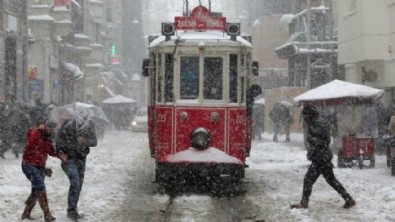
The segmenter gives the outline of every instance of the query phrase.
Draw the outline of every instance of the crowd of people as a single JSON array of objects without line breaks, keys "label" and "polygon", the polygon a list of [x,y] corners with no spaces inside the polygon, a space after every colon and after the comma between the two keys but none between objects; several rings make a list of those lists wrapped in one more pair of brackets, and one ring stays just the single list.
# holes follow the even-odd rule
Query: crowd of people
[{"label": "crowd of people", "polygon": [[105,129],[112,123],[117,130],[125,129],[128,130],[128,120],[132,117],[126,106],[118,112],[112,111],[110,118],[111,123],[108,122],[107,117],[103,119],[97,118],[93,113],[88,111],[86,104],[81,106],[74,105],[74,116],[64,119],[58,119],[54,118],[54,114],[58,107],[53,104],[44,104],[38,99],[34,104],[19,102],[12,103],[11,105],[0,102],[0,157],[5,159],[5,153],[10,149],[17,159],[22,154],[21,170],[25,176],[31,183],[31,191],[25,202],[25,207],[21,218],[30,220],[34,219],[29,215],[38,202],[44,214],[45,221],[53,221],[57,219],[50,213],[45,184],[45,177],[50,177],[53,171],[45,166],[49,155],[60,159],[60,166],[68,178],[70,183],[68,197],[67,217],[73,220],[77,220],[83,217],[78,211],[78,203],[84,180],[87,157],[90,152],[90,147],[96,147],[98,139],[103,138]]},{"label": "crowd of people", "polygon": [[39,121],[43,119],[48,114],[48,110],[51,106],[44,106],[40,100],[36,100],[35,105],[32,105],[28,103],[16,102],[11,105],[7,105],[3,102],[0,102],[0,122],[1,120],[0,129],[0,157],[4,159],[4,153],[10,149],[17,159],[18,158],[23,149],[24,145],[26,141],[26,135],[30,127],[34,125]]}]

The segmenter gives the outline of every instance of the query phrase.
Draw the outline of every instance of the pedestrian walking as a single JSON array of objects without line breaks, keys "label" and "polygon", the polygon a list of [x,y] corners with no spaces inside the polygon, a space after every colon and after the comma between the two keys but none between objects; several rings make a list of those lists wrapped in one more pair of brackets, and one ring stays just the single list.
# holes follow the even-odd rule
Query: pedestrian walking
[{"label": "pedestrian walking", "polygon": [[289,109],[286,109],[284,113],[284,115],[282,119],[282,124],[284,125],[284,129],[286,137],[285,143],[286,142],[290,143],[290,129],[291,125],[295,123],[293,116],[291,114]]},{"label": "pedestrian walking", "polygon": [[389,153],[389,157],[386,158],[390,160],[386,160],[389,161],[390,161],[388,165],[392,166],[391,167],[391,175],[394,176],[395,176],[395,142],[394,144],[395,138],[395,111],[393,111],[393,113],[390,119],[390,121],[388,127],[388,132],[391,134],[392,138],[390,139],[389,146],[390,146]]},{"label": "pedestrian walking", "polygon": [[299,128],[300,130],[302,126],[303,128],[303,136],[304,146],[307,152],[308,151],[310,150],[310,145],[307,141],[307,133],[308,129],[307,124],[304,119],[303,116],[303,109],[300,113],[299,122]]},{"label": "pedestrian walking", "polygon": [[6,134],[8,126],[7,123],[7,117],[4,103],[0,101],[0,123],[1,121],[0,128],[0,158],[5,159],[5,157],[4,155],[7,150],[7,145],[8,147],[6,140],[7,140],[7,136]]},{"label": "pedestrian walking", "polygon": [[56,148],[67,155],[67,162],[62,163],[62,169],[68,177],[70,184],[68,196],[68,203],[67,214],[68,218],[75,220],[83,217],[78,212],[78,203],[84,180],[85,172],[86,158],[90,151],[89,147],[93,147],[97,145],[97,139],[94,124],[89,118],[87,111],[84,110],[79,112],[77,117],[72,119],[66,120],[59,131],[56,141]]},{"label": "pedestrian walking", "polygon": [[11,110],[11,112],[8,117],[9,118],[10,132],[9,138],[12,151],[17,159],[18,157],[19,159],[19,155],[23,150],[23,148],[26,142],[26,134],[29,129],[33,124],[32,123],[31,117],[29,113],[29,107],[28,105],[21,102],[17,102],[13,107]]},{"label": "pedestrian walking", "polygon": [[320,175],[323,175],[327,183],[331,186],[342,196],[345,201],[344,208],[350,208],[356,205],[356,203],[340,182],[336,178],[333,172],[333,165],[332,161],[333,155],[329,148],[330,140],[330,129],[328,124],[324,119],[319,116],[319,113],[315,107],[307,104],[302,111],[303,117],[307,125],[307,140],[310,145],[310,148],[307,153],[307,158],[311,163],[304,178],[302,198],[299,204],[294,204],[289,207],[294,208],[308,209],[309,199],[314,184]]},{"label": "pedestrian walking", "polygon": [[52,173],[52,169],[46,168],[46,162],[48,155],[59,158],[62,162],[66,162],[66,156],[61,153],[57,153],[54,147],[53,148],[52,136],[56,123],[46,121],[48,122],[40,124],[37,127],[33,127],[28,130],[26,144],[24,148],[22,164],[21,164],[23,173],[31,183],[31,192],[28,198],[25,202],[26,206],[22,215],[22,219],[33,219],[30,215],[38,199],[39,204],[43,211],[45,222],[54,221],[56,218],[50,213],[44,180],[46,176],[50,177]]},{"label": "pedestrian walking", "polygon": [[272,122],[273,136],[273,142],[278,142],[278,135],[280,131],[280,126],[283,114],[282,115],[282,110],[278,108],[278,107],[277,103],[269,113],[269,116]]}]

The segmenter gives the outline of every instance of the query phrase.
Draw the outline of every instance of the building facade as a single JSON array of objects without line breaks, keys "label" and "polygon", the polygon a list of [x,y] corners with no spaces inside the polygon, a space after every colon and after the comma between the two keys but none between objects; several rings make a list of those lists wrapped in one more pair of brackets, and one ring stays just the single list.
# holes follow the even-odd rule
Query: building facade
[{"label": "building facade", "polygon": [[114,63],[115,54],[111,50],[121,45],[121,38],[119,34],[121,30],[119,17],[120,1],[82,0],[35,0],[29,2],[27,7],[30,42],[28,50],[28,74],[27,82],[28,88],[27,99],[32,100],[39,98],[46,103],[66,104],[76,101],[83,101],[100,102],[111,95],[109,87],[111,79],[108,71]]},{"label": "building facade", "polygon": [[17,100],[25,100],[27,88],[26,77],[27,64],[25,56],[27,48],[28,40],[27,20],[26,16],[27,2],[26,0],[12,0],[4,1],[0,1],[0,57],[0,101],[8,103],[13,103]]},{"label": "building facade", "polygon": [[342,0],[338,2],[338,47],[339,63],[344,65],[345,69],[345,77],[346,81],[367,85],[385,90],[384,101],[385,105],[389,106],[393,106],[395,101],[395,50],[395,0],[370,1],[368,0]]}]

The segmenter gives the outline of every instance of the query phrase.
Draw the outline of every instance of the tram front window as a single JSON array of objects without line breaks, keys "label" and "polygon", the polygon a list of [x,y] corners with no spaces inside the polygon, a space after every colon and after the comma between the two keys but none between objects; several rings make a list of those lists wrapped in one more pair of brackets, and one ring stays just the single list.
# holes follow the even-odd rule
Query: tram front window
[{"label": "tram front window", "polygon": [[195,56],[197,57],[181,57],[180,63],[180,95],[181,99],[194,99],[198,98],[199,92],[199,57]]},{"label": "tram front window", "polygon": [[223,88],[223,59],[220,57],[206,57],[204,60],[204,99],[222,100]]}]

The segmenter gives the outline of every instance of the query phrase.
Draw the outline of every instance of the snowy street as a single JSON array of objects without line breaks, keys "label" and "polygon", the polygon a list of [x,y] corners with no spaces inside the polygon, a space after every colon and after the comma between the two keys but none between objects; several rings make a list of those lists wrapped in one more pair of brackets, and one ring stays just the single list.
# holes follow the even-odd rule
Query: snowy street
[{"label": "snowy street", "polygon": [[[314,186],[308,211],[289,209],[289,205],[300,201],[303,181],[308,165],[301,134],[291,134],[291,143],[284,143],[284,135],[279,138],[280,143],[272,143],[270,134],[263,134],[263,140],[254,140],[245,178],[242,183],[247,189],[246,194],[228,198],[213,197],[209,194],[199,194],[187,193],[171,198],[167,195],[159,193],[156,184],[151,182],[154,177],[154,161],[150,158],[147,146],[147,134],[124,131],[109,131],[97,147],[91,149],[88,159],[84,185],[78,209],[86,216],[82,221],[153,221],[189,222],[234,221],[278,221],[283,222],[306,221],[395,221],[393,210],[395,206],[395,178],[390,176],[390,170],[385,163],[385,156],[376,156],[376,167],[371,169],[354,167],[350,169],[339,169],[336,164],[337,156],[333,159],[335,175],[357,202],[357,206],[348,210],[341,208],[344,202],[338,194],[320,177]],[[20,217],[24,208],[24,202],[30,191],[30,184],[21,171],[20,160],[16,158],[8,151],[5,160],[0,159],[0,221],[22,221]],[[59,222],[68,221],[66,215],[68,180],[61,168],[59,160],[50,157],[46,165],[54,170],[52,177],[46,179],[50,210]],[[37,204],[31,215],[40,221],[44,221],[42,212]]]}]

